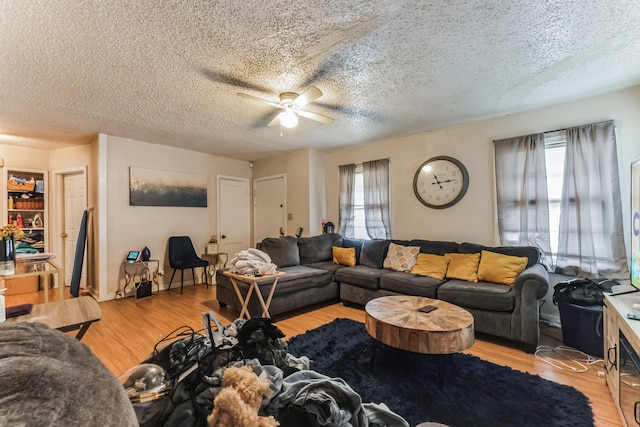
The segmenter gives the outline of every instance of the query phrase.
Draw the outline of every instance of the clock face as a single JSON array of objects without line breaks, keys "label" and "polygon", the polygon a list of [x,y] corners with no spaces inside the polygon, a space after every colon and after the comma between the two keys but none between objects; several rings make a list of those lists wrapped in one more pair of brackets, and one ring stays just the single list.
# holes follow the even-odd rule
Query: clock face
[{"label": "clock face", "polygon": [[469,180],[467,170],[461,162],[451,157],[445,156],[439,156],[430,159],[423,163],[415,173],[413,185],[414,193],[420,202],[429,207],[439,209],[446,208],[452,206],[461,200],[467,191]]}]

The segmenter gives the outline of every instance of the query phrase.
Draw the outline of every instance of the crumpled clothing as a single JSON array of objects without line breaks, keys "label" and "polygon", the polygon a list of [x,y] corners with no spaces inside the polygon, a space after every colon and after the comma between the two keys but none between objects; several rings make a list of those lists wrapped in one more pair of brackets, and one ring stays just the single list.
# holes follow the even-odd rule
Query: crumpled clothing
[{"label": "crumpled clothing", "polygon": [[315,417],[318,425],[333,427],[367,427],[368,423],[360,396],[341,378],[331,378],[311,370],[306,370],[293,373],[284,379],[281,392],[272,398],[270,405],[265,410],[270,415],[277,415],[280,410],[291,405],[299,406]]},{"label": "crumpled clothing", "polygon": [[258,274],[267,275],[276,273],[277,266],[271,262],[269,255],[264,252],[254,248],[249,248],[249,249],[241,251],[235,255],[229,263],[230,267],[229,271],[233,273],[244,274]]}]

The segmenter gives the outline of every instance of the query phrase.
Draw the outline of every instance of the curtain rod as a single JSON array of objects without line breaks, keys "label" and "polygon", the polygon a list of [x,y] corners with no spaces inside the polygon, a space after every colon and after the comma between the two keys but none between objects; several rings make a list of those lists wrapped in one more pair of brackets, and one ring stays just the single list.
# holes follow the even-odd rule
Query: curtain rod
[{"label": "curtain rod", "polygon": [[609,120],[602,121],[600,122],[592,123],[585,125],[571,126],[554,130],[541,132],[541,133],[545,134],[547,133],[551,133],[563,131],[567,131],[569,128],[573,128],[583,126],[594,125],[606,123],[610,122],[614,122],[613,118]]}]

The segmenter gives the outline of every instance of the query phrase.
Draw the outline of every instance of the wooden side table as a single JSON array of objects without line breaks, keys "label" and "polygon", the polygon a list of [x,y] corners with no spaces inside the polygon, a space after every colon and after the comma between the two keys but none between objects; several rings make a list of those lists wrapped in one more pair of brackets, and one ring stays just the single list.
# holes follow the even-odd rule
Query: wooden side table
[{"label": "wooden side table", "polygon": [[[285,272],[277,271],[273,274],[269,275],[257,276],[232,273],[226,270],[223,274],[230,278],[237,296],[242,306],[239,318],[241,318],[246,315],[247,319],[251,318],[248,308],[248,304],[252,293],[254,290],[261,305],[263,310],[262,317],[270,317],[268,310],[277,285],[278,279],[286,274]],[[258,283],[272,282],[271,288],[268,295],[267,301],[265,302],[260,291]],[[250,284],[246,297],[243,298],[237,284],[236,279]]]},{"label": "wooden side table", "polygon": [[38,322],[43,323],[51,328],[66,332],[77,330],[76,338],[80,341],[92,323],[100,320],[102,314],[98,303],[91,296],[80,296],[80,297],[55,301],[34,305],[31,313],[7,319],[7,323],[30,322]]},{"label": "wooden side table", "polygon": [[[463,351],[473,345],[475,336],[473,316],[467,310],[447,302],[424,297],[397,295],[377,298],[368,302],[365,307],[365,324],[367,332],[375,339],[372,358],[372,365],[375,357],[375,342],[379,342],[395,348],[416,353],[438,355],[438,381],[441,388],[444,381],[444,362],[451,359],[451,354]],[[427,305],[435,306],[437,309],[428,313],[423,313],[418,310]]]}]

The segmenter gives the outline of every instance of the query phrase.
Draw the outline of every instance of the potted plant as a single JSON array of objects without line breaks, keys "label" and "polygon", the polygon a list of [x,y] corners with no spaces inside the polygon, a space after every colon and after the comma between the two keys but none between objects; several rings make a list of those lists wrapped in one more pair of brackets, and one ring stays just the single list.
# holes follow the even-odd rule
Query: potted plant
[{"label": "potted plant", "polygon": [[15,240],[24,238],[24,233],[17,225],[9,224],[0,228],[0,275],[4,276],[15,274]]}]

